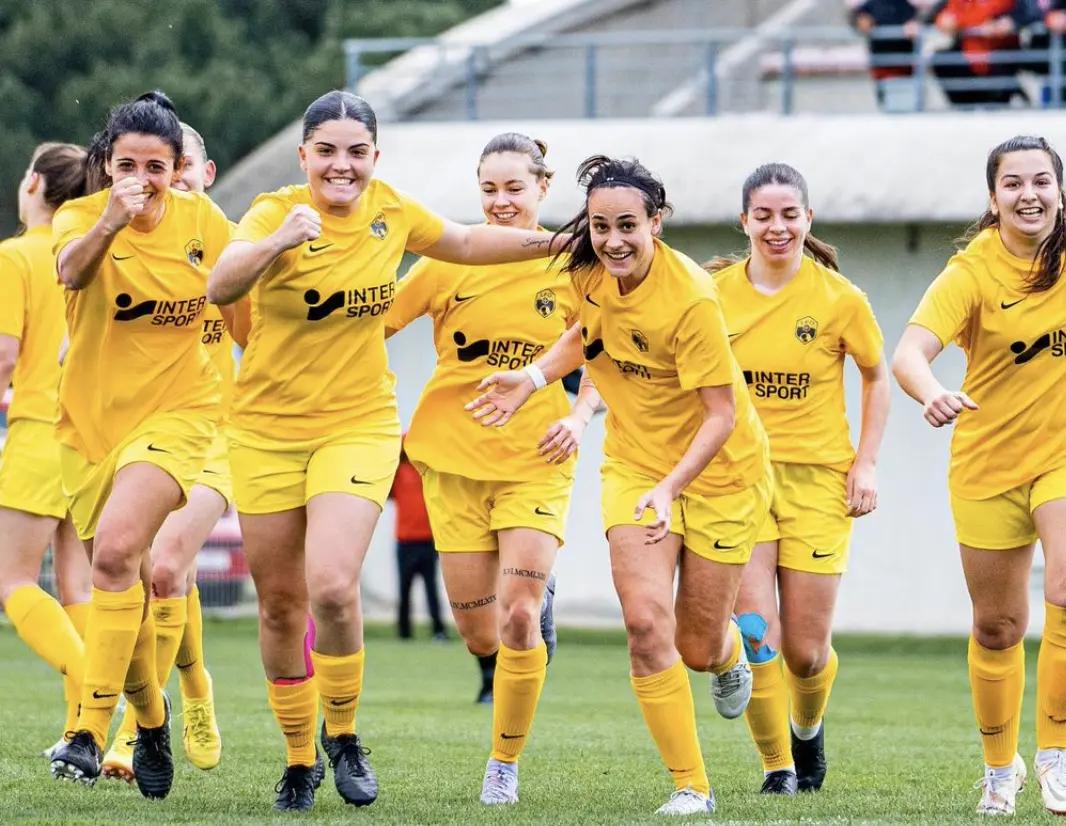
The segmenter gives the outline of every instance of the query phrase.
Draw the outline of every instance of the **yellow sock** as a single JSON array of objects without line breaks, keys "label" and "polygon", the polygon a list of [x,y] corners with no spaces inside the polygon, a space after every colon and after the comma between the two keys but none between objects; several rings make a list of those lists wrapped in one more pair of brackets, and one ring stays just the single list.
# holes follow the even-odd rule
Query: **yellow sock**
[{"label": "yellow sock", "polygon": [[972,698],[978,726],[981,733],[985,762],[989,767],[1000,768],[1011,766],[1018,747],[1020,714],[1025,680],[1025,661],[1024,648],[1021,642],[1006,650],[993,650],[982,647],[971,635],[968,648],[968,659]]},{"label": "yellow sock", "polygon": [[[80,705],[81,684],[73,679],[68,675],[64,675],[64,695],[67,707],[67,713],[64,731],[71,731],[75,729]],[[89,602],[83,603],[73,603],[63,606],[65,611],[79,637],[84,641],[85,629],[89,611]]]},{"label": "yellow sock", "polygon": [[313,681],[321,698],[327,735],[331,737],[356,733],[356,714],[363,683],[365,648],[349,655],[337,656],[321,654],[312,650],[311,656],[314,667]]},{"label": "yellow sock", "polygon": [[722,674],[736,666],[739,660],[740,654],[742,650],[743,641],[739,627],[736,622],[731,620],[730,623],[730,629],[734,642],[732,652],[729,657],[725,662],[710,670],[716,674]]},{"label": "yellow sock", "polygon": [[148,611],[141,623],[125,678],[124,693],[129,704],[134,707],[138,724],[144,728],[157,728],[163,725],[165,718],[165,709],[158,677],[158,670],[156,656],[156,635],[153,611]]},{"label": "yellow sock", "polygon": [[529,650],[514,650],[501,644],[498,650],[493,690],[492,760],[509,763],[517,762],[527,742],[545,679],[547,662],[547,649],[542,641],[537,647]]},{"label": "yellow sock", "polygon": [[782,669],[781,655],[777,654],[765,663],[751,664],[753,680],[752,694],[745,715],[749,730],[760,755],[764,771],[780,771],[794,766],[792,755],[789,722],[789,696]]},{"label": "yellow sock", "polygon": [[55,599],[35,584],[27,584],[14,591],[4,605],[4,609],[19,635],[30,648],[50,665],[62,674],[72,679],[80,689],[84,674],[84,644],[69,616]]},{"label": "yellow sock", "polygon": [[296,683],[275,683],[268,681],[267,686],[269,703],[276,719],[285,737],[287,754],[287,765],[313,766],[316,760],[315,737],[317,710],[319,699],[314,678],[307,678]]},{"label": "yellow sock", "polygon": [[203,640],[203,620],[198,586],[194,585],[187,597],[186,621],[185,628],[177,653],[175,662],[178,668],[182,695],[187,698],[203,699],[210,695],[211,689],[204,661]]},{"label": "yellow sock", "polygon": [[158,683],[164,688],[169,680],[186,623],[187,611],[187,598],[182,596],[169,598],[152,598],[151,605],[155,627],[156,643],[156,662]]},{"label": "yellow sock", "polygon": [[102,750],[105,746],[112,714],[125,680],[140,627],[144,604],[144,592],[141,582],[137,581],[133,586],[121,592],[111,592],[93,588],[85,640],[85,664],[80,713],[76,730],[89,730]]},{"label": "yellow sock", "polygon": [[792,721],[798,727],[810,729],[818,728],[824,714],[838,670],[838,657],[834,649],[830,648],[829,658],[825,667],[821,672],[811,677],[798,677],[785,664],[784,675],[790,691]]},{"label": "yellow sock", "polygon": [[631,676],[631,682],[647,725],[663,759],[674,780],[677,789],[689,787],[705,795],[709,793],[710,787],[704,764],[696,727],[694,704],[688,675],[683,663],[679,659],[674,665],[662,672],[642,677]]},{"label": "yellow sock", "polygon": [[1038,657],[1037,678],[1037,750],[1066,748],[1066,608],[1045,602],[1045,624]]}]

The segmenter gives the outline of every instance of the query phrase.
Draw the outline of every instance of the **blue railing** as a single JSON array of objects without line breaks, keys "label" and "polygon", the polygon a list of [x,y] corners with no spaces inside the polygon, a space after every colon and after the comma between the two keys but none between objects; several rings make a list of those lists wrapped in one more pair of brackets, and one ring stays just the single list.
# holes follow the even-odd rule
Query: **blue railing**
[{"label": "blue railing", "polygon": [[[550,79],[557,91],[532,99],[527,117],[554,116],[551,99],[572,101],[566,116],[594,118],[605,113],[605,98],[628,82],[635,96],[662,97],[663,75],[675,71],[687,74],[676,78],[672,88],[688,88],[684,114],[715,115],[738,105],[722,105],[723,85],[756,80],[766,87],[754,108],[791,114],[797,111],[797,91],[810,75],[802,59],[805,49],[840,47],[865,48],[866,38],[845,26],[811,26],[775,31],[741,28],[516,35],[494,43],[464,43],[428,38],[358,39],[345,41],[347,87],[370,93],[377,104],[381,96],[391,97],[389,110],[397,118],[410,116],[448,95],[452,101],[451,115],[472,120],[493,114],[482,103],[494,81],[502,88],[508,64],[536,53],[553,53],[565,72]],[[987,76],[952,77],[952,66],[964,71],[972,59],[962,52],[932,51],[929,44],[945,37],[928,27],[912,38],[912,51],[867,56],[847,62],[841,73],[868,73],[871,68],[897,68],[905,78],[890,79],[897,93],[903,85],[911,88],[908,111],[924,111],[930,108],[930,88],[937,88],[946,94],[957,92],[1039,92],[1043,106],[1062,107],[1065,52],[1062,35],[1051,35],[1048,47],[994,52],[986,56],[987,65],[999,67]],[[721,59],[737,46],[750,50],[748,62],[734,60],[723,78]],[[872,40],[898,40],[906,36],[902,27],[882,27],[869,34]],[[389,81],[374,88],[375,72],[386,59],[405,53],[404,59],[388,63]],[[764,78],[758,58],[770,54],[779,59],[779,70]],[[635,82],[630,76],[643,70],[646,76]],[[522,78],[511,78],[511,85],[521,88]],[[1046,33],[1040,26],[1031,33]],[[633,55],[627,67],[625,55]]]}]

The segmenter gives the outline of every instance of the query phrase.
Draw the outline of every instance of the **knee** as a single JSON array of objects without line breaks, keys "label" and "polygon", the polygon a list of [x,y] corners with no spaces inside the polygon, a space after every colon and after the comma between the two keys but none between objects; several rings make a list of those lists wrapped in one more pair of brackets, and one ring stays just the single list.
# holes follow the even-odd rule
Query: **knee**
[{"label": "knee", "polygon": [[807,678],[815,676],[823,672],[829,660],[829,647],[806,644],[794,645],[785,641],[783,645],[783,654],[787,667],[792,674],[800,678]]},{"label": "knee", "polygon": [[259,593],[259,614],[260,624],[263,629],[272,633],[281,635],[303,633],[307,627],[307,607],[298,600],[294,594],[283,592]]},{"label": "knee", "polygon": [[359,591],[358,584],[344,581],[329,581],[327,582],[309,583],[309,596],[315,615],[325,618],[345,617],[359,606]]},{"label": "knee", "polygon": [[632,607],[624,612],[624,619],[631,656],[648,655],[669,644],[669,640],[673,632],[672,616],[653,605],[641,605]]},{"label": "knee", "polygon": [[176,556],[169,554],[163,554],[154,562],[152,570],[152,585],[155,595],[162,598],[166,598],[174,596],[180,596],[185,589],[188,573],[180,564]]},{"label": "knee", "polygon": [[539,606],[527,601],[523,601],[504,606],[501,639],[508,647],[513,648],[527,649],[533,646],[539,635]]},{"label": "knee", "polygon": [[973,625],[973,637],[978,644],[985,648],[993,650],[1002,650],[1012,647],[1021,641],[1025,632],[1025,623],[1022,618],[1006,615],[989,615],[991,616],[975,617]]},{"label": "knee", "polygon": [[135,531],[118,527],[101,530],[94,539],[93,550],[93,571],[111,582],[137,578],[141,559],[145,550]]},{"label": "knee", "polygon": [[487,656],[498,650],[500,642],[499,636],[490,628],[476,628],[474,629],[461,629],[462,636],[469,652],[476,657]]}]

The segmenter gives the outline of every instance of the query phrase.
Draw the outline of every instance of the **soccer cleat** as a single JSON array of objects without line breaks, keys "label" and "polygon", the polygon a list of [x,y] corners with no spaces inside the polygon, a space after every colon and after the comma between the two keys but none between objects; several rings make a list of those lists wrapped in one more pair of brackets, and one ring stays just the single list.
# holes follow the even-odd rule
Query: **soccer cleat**
[{"label": "soccer cleat", "polygon": [[487,763],[480,798],[480,802],[485,805],[506,805],[518,803],[518,769],[516,763],[507,763],[491,759]]},{"label": "soccer cleat", "polygon": [[772,795],[795,796],[798,790],[796,772],[789,770],[770,771],[765,777],[761,789],[761,794]]},{"label": "soccer cleat", "polygon": [[556,584],[556,577],[553,572],[547,579],[540,612],[540,627],[541,635],[546,647],[547,655],[547,662],[550,663],[555,653],[557,646],[557,632],[554,619],[553,607]]},{"label": "soccer cleat", "polygon": [[320,781],[316,782],[316,769],[321,761],[319,759],[314,767],[299,765],[287,766],[281,778],[275,786],[277,798],[273,808],[278,811],[308,811],[312,809],[315,801],[315,793]]},{"label": "soccer cleat", "polygon": [[1024,787],[1027,776],[1026,767],[1020,756],[1016,754],[1009,775],[1005,777],[999,777],[994,769],[986,768],[984,776],[973,786],[982,790],[982,796],[976,810],[977,814],[993,816],[1014,816],[1015,810],[1016,796]]},{"label": "soccer cleat", "polygon": [[65,737],[61,737],[56,743],[42,751],[41,755],[49,760],[53,759],[55,753],[67,743]]},{"label": "soccer cleat", "polygon": [[170,728],[170,699],[163,693],[165,713],[163,724],[156,728],[143,728],[138,722],[137,727],[137,737],[133,742],[133,755],[132,764],[135,781],[142,795],[147,798],[161,799],[166,797],[172,787],[174,771],[171,749]]},{"label": "soccer cleat", "polygon": [[51,763],[51,770],[54,777],[67,779],[93,786],[100,775],[102,752],[89,731],[83,730],[73,733],[70,739],[54,753]]},{"label": "soccer cleat", "polygon": [[133,742],[128,733],[120,730],[105,755],[102,764],[102,774],[104,778],[122,780],[128,783],[134,782],[133,758]]},{"label": "soccer cleat", "polygon": [[1066,749],[1048,749],[1042,756],[1039,751],[1034,765],[1044,805],[1047,810],[1057,815],[1066,814]]},{"label": "soccer cleat", "polygon": [[367,758],[371,751],[361,745],[358,735],[352,734],[344,734],[337,737],[328,737],[324,721],[320,732],[322,745],[334,770],[335,785],[339,794],[346,803],[358,806],[370,805],[376,800],[378,793],[378,784],[376,776]]},{"label": "soccer cleat", "polygon": [[706,796],[689,787],[672,792],[667,802],[657,809],[656,814],[672,816],[684,816],[700,814],[714,813],[716,805],[713,790]]},{"label": "soccer cleat", "polygon": [[314,785],[315,789],[319,788],[325,777],[325,763],[317,746],[316,747],[316,759],[313,767],[312,768]]},{"label": "soccer cleat", "polygon": [[795,732],[791,732],[791,748],[793,759],[796,769],[798,791],[803,792],[817,791],[821,789],[827,772],[827,763],[824,750],[824,732],[825,726],[823,720],[819,727],[818,732],[812,739],[804,740],[796,736]]},{"label": "soccer cleat", "polygon": [[[206,698],[193,698],[182,695],[184,724],[183,731],[183,745],[188,760],[196,767],[202,770],[214,769],[221,762],[222,744],[214,708],[213,692],[210,688]],[[210,674],[207,685],[211,686]]]},{"label": "soccer cleat", "polygon": [[751,697],[753,681],[751,669],[742,644],[738,653],[738,662],[730,669],[720,674],[711,673],[710,681],[713,700],[718,713],[726,719],[733,719],[742,715],[746,709]]}]

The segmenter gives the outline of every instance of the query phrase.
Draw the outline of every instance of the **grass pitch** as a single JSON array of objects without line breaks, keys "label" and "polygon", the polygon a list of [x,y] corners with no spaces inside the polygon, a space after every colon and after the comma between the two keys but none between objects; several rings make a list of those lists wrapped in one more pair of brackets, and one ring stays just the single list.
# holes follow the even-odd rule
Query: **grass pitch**
[{"label": "grass pitch", "polygon": [[[629,688],[625,642],[620,633],[562,632],[558,658],[551,664],[533,735],[521,763],[521,803],[502,810],[487,810],[476,802],[490,738],[491,710],[472,703],[478,682],[476,664],[460,643],[397,642],[384,627],[368,631],[366,683],[358,723],[380,781],[382,794],[374,805],[361,811],[342,804],[328,775],[310,818],[317,823],[434,824],[663,823],[651,815],[672,790]],[[718,798],[718,812],[708,820],[724,823],[821,823],[880,822],[936,824],[974,821],[981,757],[969,702],[964,641],[842,637],[836,642],[842,664],[827,719],[828,780],[823,792],[790,800],[760,797],[761,770],[743,720],[726,721],[716,717],[704,675],[692,675],[704,754]],[[122,783],[100,781],[94,789],[53,781],[39,751],[56,740],[63,717],[60,680],[24,646],[9,627],[0,628],[0,823],[115,823],[280,823],[270,808],[283,762],[283,744],[267,706],[253,623],[209,621],[205,632],[224,745],[221,767],[201,773],[185,761],[180,744],[181,716],[174,720],[176,775],[173,792],[164,802],[150,802]],[[1018,818],[1049,820],[1033,784],[1019,797]],[[1034,748],[1032,688],[1036,674],[1030,673],[1022,740],[1022,754],[1030,762]],[[1027,660],[1035,672],[1034,650]]]}]

